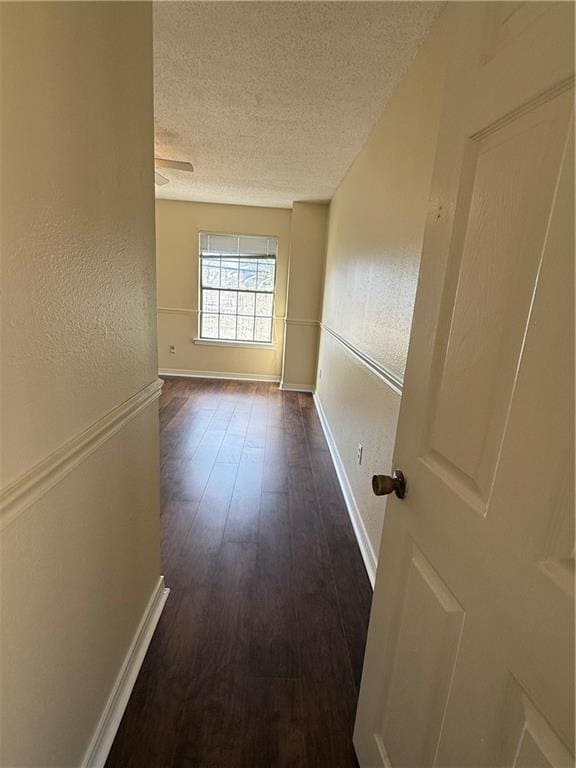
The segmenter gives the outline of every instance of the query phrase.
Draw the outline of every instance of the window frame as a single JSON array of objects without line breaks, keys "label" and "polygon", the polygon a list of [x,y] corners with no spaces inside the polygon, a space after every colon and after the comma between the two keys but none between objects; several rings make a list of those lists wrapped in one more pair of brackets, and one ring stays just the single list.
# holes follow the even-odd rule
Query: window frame
[{"label": "window frame", "polygon": [[[271,349],[276,347],[276,327],[275,318],[278,261],[279,237],[271,234],[236,232],[225,232],[205,230],[198,230],[198,314],[197,336],[193,339],[195,344],[210,346],[257,348]],[[251,237],[264,238],[276,241],[276,254],[264,257],[274,260],[274,275],[272,291],[252,290],[235,288],[215,288],[203,286],[203,271],[202,236],[210,235],[239,238],[244,237]],[[203,290],[232,291],[239,293],[252,293],[255,297],[259,294],[272,295],[272,307],[270,316],[260,316],[271,319],[271,328],[270,341],[233,339],[227,339],[216,337],[202,337],[202,314],[217,314],[209,312],[205,312],[203,302]],[[244,315],[225,313],[218,311],[218,317],[228,314],[237,318],[249,315]],[[236,257],[231,254],[230,258],[237,258],[243,260],[240,254]],[[259,317],[254,313],[254,319]]]}]

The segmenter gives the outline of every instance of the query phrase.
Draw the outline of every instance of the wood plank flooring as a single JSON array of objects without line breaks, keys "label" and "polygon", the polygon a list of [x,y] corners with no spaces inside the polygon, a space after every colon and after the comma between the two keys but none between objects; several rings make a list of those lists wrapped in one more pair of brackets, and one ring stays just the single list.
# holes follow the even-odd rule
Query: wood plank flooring
[{"label": "wood plank flooring", "polygon": [[163,573],[172,591],[151,644],[107,762],[107,768],[348,768],[357,766],[351,740],[371,601],[371,590],[311,395],[278,391],[277,385],[169,378],[163,389],[160,412],[162,503],[161,518]]}]

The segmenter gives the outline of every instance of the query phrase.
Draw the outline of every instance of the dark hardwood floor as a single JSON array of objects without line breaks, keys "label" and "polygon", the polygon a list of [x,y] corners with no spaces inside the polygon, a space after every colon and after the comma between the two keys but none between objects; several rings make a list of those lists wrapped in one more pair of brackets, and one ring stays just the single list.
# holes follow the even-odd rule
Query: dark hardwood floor
[{"label": "dark hardwood floor", "polygon": [[357,765],[351,740],[371,599],[371,590],[311,395],[279,391],[276,385],[172,378],[165,383],[161,400],[162,551],[164,575],[171,593],[144,662],[107,763],[107,768],[346,768]]}]

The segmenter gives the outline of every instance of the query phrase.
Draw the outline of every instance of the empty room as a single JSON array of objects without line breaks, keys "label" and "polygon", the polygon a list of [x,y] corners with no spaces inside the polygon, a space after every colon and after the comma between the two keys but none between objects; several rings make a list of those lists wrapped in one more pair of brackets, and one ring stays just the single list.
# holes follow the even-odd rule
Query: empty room
[{"label": "empty room", "polygon": [[575,768],[574,133],[575,6],[573,2],[267,1],[21,1],[0,2],[0,768]]}]

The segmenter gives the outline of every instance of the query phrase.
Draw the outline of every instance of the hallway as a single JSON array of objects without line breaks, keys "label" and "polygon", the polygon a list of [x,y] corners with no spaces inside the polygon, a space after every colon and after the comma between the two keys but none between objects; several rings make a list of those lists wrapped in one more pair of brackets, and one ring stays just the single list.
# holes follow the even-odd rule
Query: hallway
[{"label": "hallway", "polygon": [[192,379],[168,379],[164,385],[161,401],[162,554],[165,579],[172,591],[150,647],[107,762],[108,768],[271,768],[275,766],[343,768],[357,765],[351,740],[371,599],[371,590],[311,395],[280,391],[275,384]]}]

